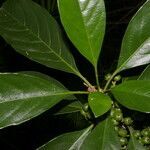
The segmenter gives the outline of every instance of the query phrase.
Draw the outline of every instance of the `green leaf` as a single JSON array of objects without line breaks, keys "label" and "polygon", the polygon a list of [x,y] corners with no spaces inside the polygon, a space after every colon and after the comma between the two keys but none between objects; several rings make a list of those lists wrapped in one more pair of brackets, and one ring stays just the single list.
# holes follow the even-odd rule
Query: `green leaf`
[{"label": "green leaf", "polygon": [[140,80],[134,81],[134,80],[132,81],[127,81],[119,85],[112,89],[112,92],[117,101],[118,101],[123,105],[128,108],[131,109],[143,112],[150,112],[150,81]]},{"label": "green leaf", "polygon": [[0,128],[7,127],[5,126],[15,125],[19,124],[39,115],[45,111],[49,109],[59,102],[68,95],[71,94],[64,86],[54,79],[49,77],[49,80],[33,75],[26,74],[20,73],[6,73],[4,74],[0,74],[0,86],[1,84],[0,93]]},{"label": "green leaf", "polygon": [[143,147],[134,136],[133,133],[133,129],[131,128],[129,128],[130,134],[130,138],[129,143],[127,147],[128,150],[145,150],[147,149]]},{"label": "green leaf", "polygon": [[150,1],[148,0],[137,12],[132,19],[129,24],[127,30],[123,39],[121,51],[119,60],[118,65],[118,72],[123,70],[146,64],[150,63],[150,30],[149,26],[150,22],[150,9],[149,11],[150,5]]},{"label": "green leaf", "polygon": [[90,127],[84,130],[80,131],[73,132],[64,134],[57,137],[50,141],[41,147],[37,149],[40,150],[80,150],[80,148],[83,142],[90,132],[93,126],[90,126]]},{"label": "green leaf", "polygon": [[99,92],[95,92],[90,94],[89,95],[88,101],[93,113],[94,113],[94,116],[97,117],[98,117],[104,114],[105,113],[111,108],[112,102],[109,96]]},{"label": "green leaf", "polygon": [[9,0],[4,3],[4,4],[0,10],[0,34],[16,51],[29,58],[30,59],[52,68],[57,69],[71,73],[78,74],[77,68],[76,68],[74,60],[65,43],[63,39],[62,34],[59,27],[57,23],[44,8],[42,8],[38,5],[30,0]]},{"label": "green leaf", "polygon": [[77,48],[81,54],[85,57],[95,66],[96,66],[98,59],[103,40],[105,29],[105,18],[106,20],[104,1],[102,0],[93,0],[95,1],[89,0],[58,0],[58,6],[62,23],[70,39]]},{"label": "green leaf", "polygon": [[59,111],[54,114],[56,115],[61,115],[68,114],[72,113],[79,112],[82,110],[82,106],[79,101],[76,101],[72,102],[69,104],[60,109]]},{"label": "green leaf", "polygon": [[92,132],[88,136],[83,143],[80,150],[117,150],[121,149],[121,146],[120,145],[118,136],[115,130],[114,131],[114,126],[113,126],[111,121],[108,117],[107,119],[99,123]]},{"label": "green leaf", "polygon": [[138,80],[150,80],[150,65],[148,65],[139,77]]}]

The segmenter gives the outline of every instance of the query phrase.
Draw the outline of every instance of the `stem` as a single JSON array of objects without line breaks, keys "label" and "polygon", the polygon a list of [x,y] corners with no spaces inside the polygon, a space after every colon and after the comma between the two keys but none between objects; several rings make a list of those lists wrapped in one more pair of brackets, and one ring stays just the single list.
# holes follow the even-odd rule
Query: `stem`
[{"label": "stem", "polygon": [[87,91],[71,91],[67,93],[76,94],[89,94],[89,92]]},{"label": "stem", "polygon": [[106,91],[110,83],[114,77],[118,72],[118,68],[112,75],[111,77],[107,82],[104,88],[104,93]]},{"label": "stem", "polygon": [[94,69],[95,67],[95,72],[96,82],[98,89],[98,91],[101,91],[99,82],[98,73],[97,67],[95,65]]},{"label": "stem", "polygon": [[89,87],[93,88],[93,87],[89,81],[83,76],[82,75],[80,72],[75,71],[76,75],[80,77],[88,86]]}]

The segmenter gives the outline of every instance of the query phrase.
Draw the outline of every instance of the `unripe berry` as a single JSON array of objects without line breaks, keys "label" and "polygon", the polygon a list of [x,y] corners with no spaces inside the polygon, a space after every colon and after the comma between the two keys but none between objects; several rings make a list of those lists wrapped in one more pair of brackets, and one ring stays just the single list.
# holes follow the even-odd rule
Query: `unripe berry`
[{"label": "unripe berry", "polygon": [[105,75],[105,80],[107,81],[111,78],[111,74],[109,73]]},{"label": "unripe berry", "polygon": [[114,81],[118,81],[121,80],[121,76],[119,75],[118,75],[114,77]]},{"label": "unripe berry", "polygon": [[115,131],[117,131],[118,133],[119,128],[120,127],[116,126],[114,127]]},{"label": "unripe berry", "polygon": [[130,117],[127,117],[123,119],[125,125],[129,126],[130,125],[134,122],[133,121]]},{"label": "unripe berry", "polygon": [[150,136],[150,134],[149,129],[146,128],[142,130],[141,133],[143,136]]},{"label": "unripe berry", "polygon": [[118,121],[121,121],[123,118],[123,114],[118,112],[116,113],[115,114],[114,119]]},{"label": "unripe berry", "polygon": [[139,130],[135,130],[133,133],[133,136],[138,139],[141,135],[141,132]]},{"label": "unripe berry", "polygon": [[127,145],[128,142],[126,138],[122,137],[120,139],[120,143],[122,146]]},{"label": "unripe berry", "polygon": [[112,121],[113,125],[119,125],[119,122],[113,118],[112,117]]},{"label": "unripe berry", "polygon": [[150,137],[148,137],[146,136],[142,138],[142,143],[146,145],[150,144]]},{"label": "unripe berry", "polygon": [[118,131],[118,135],[122,137],[127,137],[127,135],[128,133],[126,129],[120,128]]},{"label": "unripe berry", "polygon": [[85,103],[83,106],[84,111],[87,112],[89,107],[88,103]]}]

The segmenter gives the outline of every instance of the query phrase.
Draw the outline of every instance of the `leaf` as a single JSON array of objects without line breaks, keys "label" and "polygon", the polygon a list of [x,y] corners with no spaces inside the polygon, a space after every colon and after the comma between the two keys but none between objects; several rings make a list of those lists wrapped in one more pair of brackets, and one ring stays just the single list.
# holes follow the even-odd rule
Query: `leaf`
[{"label": "leaf", "polygon": [[133,129],[131,128],[129,128],[130,134],[130,138],[129,143],[127,147],[129,147],[126,149],[131,150],[145,150],[147,149],[143,147],[133,135]]},{"label": "leaf", "polygon": [[139,77],[138,80],[150,80],[150,65],[148,65]]},{"label": "leaf", "polygon": [[50,141],[41,147],[37,149],[40,150],[80,150],[80,148],[83,142],[90,132],[93,126],[90,126],[90,127],[84,130],[80,131],[73,132],[64,134],[57,137]]},{"label": "leaf", "polygon": [[[20,71],[20,73],[23,73],[36,76],[43,78],[47,80],[51,81],[51,77],[45,74],[39,72],[29,71]],[[77,98],[73,95],[70,95],[65,98],[67,100],[73,100]]]},{"label": "leaf", "polygon": [[116,100],[126,107],[130,109],[131,109],[143,112],[150,112],[150,81],[140,80],[135,80],[131,81],[127,81],[119,85],[112,89],[112,93],[113,93]]},{"label": "leaf", "polygon": [[29,58],[30,59],[52,68],[57,69],[71,73],[78,74],[77,71],[73,57],[69,51],[63,39],[62,34],[59,27],[57,23],[50,15],[46,10],[42,8],[38,5],[30,0],[8,0],[8,1],[4,3],[4,4],[0,10],[0,34],[16,51]]},{"label": "leaf", "polygon": [[150,1],[148,0],[137,12],[132,19],[129,24],[124,37],[123,39],[121,51],[118,64],[118,72],[123,70],[135,67],[146,64],[150,63],[150,30],[149,26],[150,22],[150,10],[149,12],[150,5]]},{"label": "leaf", "polygon": [[61,115],[68,114],[72,113],[79,112],[82,110],[82,107],[80,103],[78,102],[80,101],[76,101],[72,102],[69,104],[60,109],[57,113],[54,114],[57,115]]},{"label": "leaf", "polygon": [[0,74],[0,86],[1,84],[0,93],[0,128],[7,127],[5,126],[15,125],[19,124],[39,115],[45,111],[49,109],[59,102],[68,95],[71,94],[64,86],[54,79],[49,77],[49,80],[33,75],[26,74],[20,73],[6,73],[4,74]]},{"label": "leaf", "polygon": [[121,148],[119,141],[118,135],[117,134],[114,129],[114,127],[111,122],[111,120],[107,118],[107,119],[99,123],[92,132],[88,136],[83,143],[80,150],[120,150]]},{"label": "leaf", "polygon": [[70,39],[77,48],[81,54],[85,57],[95,66],[96,66],[102,44],[105,31],[105,18],[106,20],[104,1],[102,0],[93,0],[95,1],[89,0],[58,0],[58,6],[62,23],[63,23],[64,28]]},{"label": "leaf", "polygon": [[95,92],[90,94],[89,95],[88,101],[93,113],[94,113],[94,116],[97,117],[98,117],[104,114],[105,113],[111,108],[112,102],[109,96],[99,92]]}]

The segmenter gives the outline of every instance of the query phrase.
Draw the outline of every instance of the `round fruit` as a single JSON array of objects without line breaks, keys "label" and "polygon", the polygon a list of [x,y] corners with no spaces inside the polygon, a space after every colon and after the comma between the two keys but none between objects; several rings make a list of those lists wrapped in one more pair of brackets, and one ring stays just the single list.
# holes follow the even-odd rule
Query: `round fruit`
[{"label": "round fruit", "polygon": [[121,80],[121,76],[119,75],[118,75],[114,77],[114,81],[118,81]]},{"label": "round fruit", "polygon": [[118,131],[120,129],[118,128],[120,127],[116,126],[114,127],[115,131]]},{"label": "round fruit", "polygon": [[81,115],[83,115],[85,117],[86,116],[86,112],[83,110],[80,111]]},{"label": "round fruit", "polygon": [[150,133],[148,128],[146,128],[142,130],[141,133],[143,136],[150,136]]},{"label": "round fruit", "polygon": [[83,107],[84,111],[87,112],[89,107],[88,103],[85,103]]},{"label": "round fruit", "polygon": [[126,129],[120,128],[118,131],[118,135],[122,137],[127,137],[127,135],[128,133]]},{"label": "round fruit", "polygon": [[142,138],[142,143],[146,145],[150,144],[150,137],[148,137],[146,136]]},{"label": "round fruit", "polygon": [[111,74],[109,73],[105,75],[105,80],[107,81],[111,78]]},{"label": "round fruit", "polygon": [[122,146],[127,145],[128,141],[127,142],[127,138],[121,137],[120,139],[120,143]]},{"label": "round fruit", "polygon": [[141,136],[141,132],[139,130],[135,130],[133,133],[133,135],[135,138],[139,138]]},{"label": "round fruit", "polygon": [[114,119],[118,121],[121,121],[123,118],[123,114],[119,112],[116,112],[114,116]]},{"label": "round fruit", "polygon": [[130,125],[134,122],[133,121],[130,117],[127,117],[123,119],[125,125],[129,126]]},{"label": "round fruit", "polygon": [[119,122],[113,118],[112,117],[112,121],[113,125],[119,125]]}]

